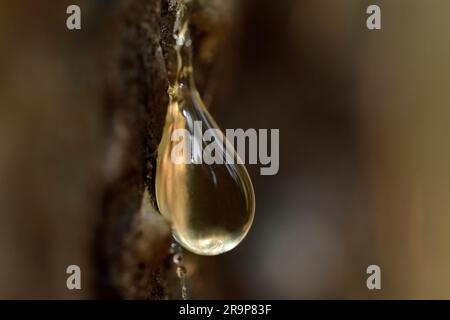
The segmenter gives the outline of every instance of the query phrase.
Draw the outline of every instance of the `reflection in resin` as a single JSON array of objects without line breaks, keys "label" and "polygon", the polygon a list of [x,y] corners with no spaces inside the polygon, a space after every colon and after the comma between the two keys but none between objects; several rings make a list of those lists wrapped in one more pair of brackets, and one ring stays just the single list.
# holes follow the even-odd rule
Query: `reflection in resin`
[{"label": "reflection in resin", "polygon": [[[199,153],[192,152],[189,164],[174,164],[171,157],[173,149],[180,141],[171,141],[172,132],[176,129],[186,129],[193,137],[195,121],[201,121],[203,131],[218,127],[206,109],[195,86],[191,61],[191,44],[186,20],[182,11],[175,29],[177,63],[178,67],[176,78],[169,88],[170,102],[167,113],[163,136],[158,151],[156,179],[156,189],[157,201],[161,214],[171,222],[175,239],[186,249],[197,254],[206,255],[216,255],[229,251],[238,245],[248,232],[253,221],[255,206],[254,194],[252,184],[244,165],[227,163],[221,164],[198,164]],[[215,135],[212,140],[222,146],[223,152],[227,159],[237,159],[237,154],[223,135]],[[203,145],[200,150],[211,143],[200,141]]]}]

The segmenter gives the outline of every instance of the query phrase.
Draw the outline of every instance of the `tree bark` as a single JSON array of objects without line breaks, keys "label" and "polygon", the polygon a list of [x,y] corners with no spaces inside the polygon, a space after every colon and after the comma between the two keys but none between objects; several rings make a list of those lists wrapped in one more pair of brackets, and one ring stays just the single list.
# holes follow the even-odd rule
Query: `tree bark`
[{"label": "tree bark", "polygon": [[[0,96],[7,107],[0,110],[0,141],[3,147],[0,167],[0,298],[92,298],[161,299],[173,296],[179,289],[168,281],[170,233],[169,224],[158,214],[154,190],[154,181],[157,147],[161,137],[168,101],[168,49],[173,41],[172,30],[178,0],[135,0],[131,1],[78,1],[82,11],[82,30],[70,32],[65,25],[67,1],[42,1],[38,5],[20,1],[14,6],[0,5],[0,43],[8,44],[7,51],[3,46],[4,57],[0,63]],[[74,263],[82,269],[82,290],[68,290],[66,286],[66,268]]]}]

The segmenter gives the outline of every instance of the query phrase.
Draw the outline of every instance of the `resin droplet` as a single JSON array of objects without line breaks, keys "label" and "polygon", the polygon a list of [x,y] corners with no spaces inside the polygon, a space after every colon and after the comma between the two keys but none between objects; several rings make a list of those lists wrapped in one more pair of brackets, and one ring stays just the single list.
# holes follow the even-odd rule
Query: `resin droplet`
[{"label": "resin droplet", "polygon": [[[171,222],[175,239],[186,249],[199,255],[216,255],[229,251],[238,245],[246,235],[250,228],[254,217],[255,203],[253,187],[249,176],[243,164],[237,164],[237,154],[223,134],[212,133],[211,141],[205,142],[201,135],[208,129],[220,129],[207,111],[195,86],[191,61],[191,43],[186,25],[176,28],[179,33],[175,34],[178,68],[175,82],[170,84],[169,92],[170,100],[162,139],[158,151],[156,179],[156,191],[157,201],[161,214]],[[192,138],[193,151],[187,154],[185,149],[183,155],[187,161],[180,163],[173,162],[172,155],[175,148],[179,147],[180,140],[172,141],[172,133],[178,129],[184,129]],[[229,159],[222,164],[217,163],[207,164],[202,157],[202,151],[212,142],[223,152],[223,159]],[[200,131],[199,139],[194,138]],[[201,123],[201,129],[197,127]]]}]

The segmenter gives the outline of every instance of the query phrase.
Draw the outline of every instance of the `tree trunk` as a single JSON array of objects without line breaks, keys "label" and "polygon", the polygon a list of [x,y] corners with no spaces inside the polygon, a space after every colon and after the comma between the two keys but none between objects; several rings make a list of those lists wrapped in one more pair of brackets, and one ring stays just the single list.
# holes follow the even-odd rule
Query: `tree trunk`
[{"label": "tree trunk", "polygon": [[[177,289],[167,275],[169,267],[170,226],[158,215],[154,192],[154,177],[157,146],[161,137],[168,100],[167,90],[168,84],[167,51],[173,41],[172,30],[177,4],[175,0],[134,0],[130,1],[77,1],[82,11],[82,30],[69,31],[65,24],[68,1],[42,1],[38,4],[22,1],[11,4],[0,4],[0,36],[4,58],[0,62],[0,95],[6,108],[0,108],[0,138],[2,147],[0,171],[0,298],[146,298],[159,299],[172,296]],[[73,264],[81,267],[82,290],[68,290],[66,286],[66,268]]]}]

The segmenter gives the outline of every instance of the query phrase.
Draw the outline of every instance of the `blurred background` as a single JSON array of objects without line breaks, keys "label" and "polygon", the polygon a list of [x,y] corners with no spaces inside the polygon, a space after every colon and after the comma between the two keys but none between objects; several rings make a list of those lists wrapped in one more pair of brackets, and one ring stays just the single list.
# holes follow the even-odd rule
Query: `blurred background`
[{"label": "blurred background", "polygon": [[[246,239],[233,251],[214,258],[188,255],[188,286],[192,298],[272,299],[365,298],[450,298],[450,43],[448,39],[450,2],[438,0],[367,1],[363,0],[238,0],[230,4],[227,35],[214,58],[212,79],[204,93],[206,103],[222,128],[280,129],[280,172],[274,176],[260,176],[258,166],[248,166],[254,183],[257,202],[254,224]],[[20,2],[0,5],[0,298],[50,298],[92,297],[89,285],[79,297],[64,291],[66,273],[60,266],[75,263],[85,266],[86,276],[91,277],[89,256],[85,254],[92,236],[91,224],[98,209],[95,200],[100,190],[95,178],[99,167],[98,147],[101,128],[96,125],[102,115],[95,109],[96,89],[88,72],[96,62],[90,59],[93,50],[85,50],[86,36],[73,35],[65,30],[65,0],[54,6]],[[366,9],[371,3],[381,6],[382,31],[366,29]],[[382,274],[382,290],[368,291],[366,268],[373,264],[380,265]],[[104,1],[79,1],[87,13],[83,33],[100,22],[89,15],[93,7],[108,8]],[[45,21],[61,22],[59,31]],[[28,95],[30,91],[38,92],[31,101]],[[83,73],[75,61],[82,61]]]},{"label": "blurred background", "polygon": [[[231,79],[220,78],[217,88],[222,88],[210,108],[222,126],[228,128],[280,128],[280,170],[277,176],[259,176],[259,168],[251,168],[257,199],[256,217],[252,230],[238,249],[215,260],[217,272],[212,278],[224,280],[216,297],[239,298],[450,298],[450,170],[449,88],[450,82],[450,42],[446,40],[450,24],[448,17],[450,4],[443,1],[360,1],[246,0],[235,3],[240,19],[234,26],[225,56],[233,56],[228,71]],[[371,264],[380,265],[382,272],[382,291],[369,291],[366,287],[366,268]],[[379,5],[382,12],[382,31],[369,31],[366,27],[366,8],[373,3]]]}]

